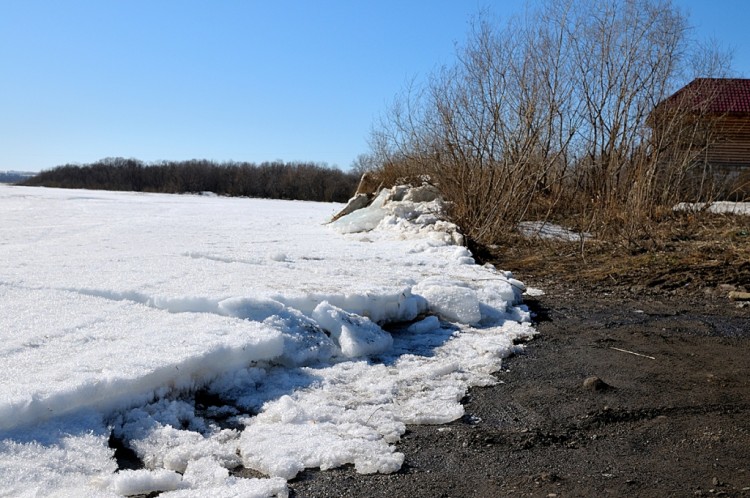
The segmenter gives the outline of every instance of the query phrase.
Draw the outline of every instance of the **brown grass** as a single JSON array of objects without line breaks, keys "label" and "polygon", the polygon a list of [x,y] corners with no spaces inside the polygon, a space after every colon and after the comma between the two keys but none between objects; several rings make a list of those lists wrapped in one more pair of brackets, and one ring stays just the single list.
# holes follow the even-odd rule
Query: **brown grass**
[{"label": "brown grass", "polygon": [[679,213],[654,224],[651,230],[650,247],[637,249],[627,245],[598,241],[588,241],[583,253],[578,244],[546,241],[515,240],[513,244],[494,249],[487,259],[503,269],[512,270],[522,278],[526,276],[533,280],[571,282],[583,281],[594,286],[621,290],[681,293],[728,292],[728,285],[741,290],[750,290],[750,220],[747,216],[706,214]]}]

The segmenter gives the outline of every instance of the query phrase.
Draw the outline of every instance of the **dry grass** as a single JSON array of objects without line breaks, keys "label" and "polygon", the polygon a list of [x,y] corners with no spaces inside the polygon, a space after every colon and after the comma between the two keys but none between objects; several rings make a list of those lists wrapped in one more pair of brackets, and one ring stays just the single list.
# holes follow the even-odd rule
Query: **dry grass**
[{"label": "dry grass", "polygon": [[495,250],[486,258],[504,269],[510,269],[520,276],[544,281],[557,279],[563,282],[583,281],[594,286],[621,290],[684,293],[725,292],[730,285],[742,290],[750,290],[750,218],[742,216],[682,213],[661,220],[651,228],[650,247],[634,249],[630,246],[610,242],[588,241],[584,252],[576,243],[517,240],[512,244]]},{"label": "dry grass", "polygon": [[[603,211],[596,206],[582,207],[572,200],[550,204],[535,203],[527,213],[533,217],[533,213],[576,231],[593,233],[596,238],[575,242],[565,242],[525,238],[509,229],[517,218],[513,216],[499,216],[487,237],[478,237],[478,230],[471,231],[473,219],[453,218],[467,236],[468,245],[478,260],[491,262],[530,280],[584,282],[601,289],[698,294],[708,292],[727,293],[730,285],[739,290],[750,291],[750,217],[741,215],[726,215],[703,212],[676,212],[661,205],[651,206],[648,215],[631,210],[626,206]],[[384,167],[375,173],[379,184],[387,186],[398,183],[420,184],[425,166],[404,161]],[[445,195],[455,209],[466,199]],[[433,174],[432,182],[443,188],[442,179]],[[473,191],[467,198],[471,201],[477,193]]]}]

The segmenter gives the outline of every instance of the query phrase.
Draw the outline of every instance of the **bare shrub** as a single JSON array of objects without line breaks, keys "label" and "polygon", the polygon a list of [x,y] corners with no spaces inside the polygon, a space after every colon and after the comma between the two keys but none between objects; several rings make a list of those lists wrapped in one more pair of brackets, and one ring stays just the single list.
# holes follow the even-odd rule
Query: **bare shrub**
[{"label": "bare shrub", "polygon": [[452,204],[452,216],[469,238],[482,244],[496,243],[525,219],[563,221],[600,236],[620,238],[633,245],[648,235],[650,221],[663,214],[665,206],[687,197],[710,198],[713,186],[710,172],[697,160],[711,139],[711,129],[695,116],[701,111],[679,105],[651,120],[652,110],[672,92],[696,59],[714,71],[722,68],[723,58],[708,53],[698,58],[687,37],[688,26],[684,17],[666,0],[550,0],[527,16],[499,25],[483,15],[476,21],[466,44],[458,50],[456,63],[439,69],[423,87],[412,85],[398,98],[373,134],[371,144],[383,182],[428,174]]},{"label": "bare shrub", "polygon": [[750,201],[750,171],[744,171],[731,176],[728,184],[725,188],[725,199],[732,201],[745,202]]}]

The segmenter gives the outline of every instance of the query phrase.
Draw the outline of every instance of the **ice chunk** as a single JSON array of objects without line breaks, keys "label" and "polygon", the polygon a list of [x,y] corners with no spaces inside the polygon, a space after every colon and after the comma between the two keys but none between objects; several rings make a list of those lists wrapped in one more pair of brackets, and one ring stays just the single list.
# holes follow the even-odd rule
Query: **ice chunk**
[{"label": "ice chunk", "polygon": [[423,185],[423,186],[412,188],[405,194],[403,200],[417,203],[426,202],[432,202],[441,197],[439,190],[435,187],[431,185]]},{"label": "ice chunk", "polygon": [[270,498],[274,497],[279,498],[288,498],[288,491],[286,480],[281,478],[258,479],[254,478],[249,479],[230,476],[223,484],[212,486],[202,486],[196,489],[187,489],[167,492],[160,494],[160,498],[202,498],[206,497],[217,498]]},{"label": "ice chunk", "polygon": [[377,323],[381,323],[412,320],[427,310],[426,301],[420,296],[413,295],[410,287],[382,289],[373,288],[366,293],[336,294],[311,293],[300,295],[274,296],[277,300],[289,307],[295,309],[308,316],[312,316],[314,310],[321,302],[325,301],[349,313],[366,317]]},{"label": "ice chunk", "polygon": [[191,461],[188,465],[183,477],[184,481],[190,485],[191,489],[167,493],[160,495],[169,498],[184,498],[191,497],[200,498],[207,496],[214,498],[232,498],[236,497],[251,498],[265,498],[273,496],[286,498],[288,494],[286,480],[280,478],[260,479],[254,478],[248,479],[229,476],[229,472],[216,461],[209,457]]},{"label": "ice chunk", "polygon": [[323,470],[337,467],[352,462],[357,473],[389,473],[398,470],[403,463],[404,455],[397,452],[371,429],[360,427],[358,433],[347,433],[331,421],[316,420],[309,415],[304,407],[287,396],[282,398],[260,416],[243,432],[240,443],[240,449],[244,465],[269,475],[292,479],[303,469],[317,467]]},{"label": "ice chunk", "polygon": [[117,494],[124,496],[135,495],[143,495],[155,492],[159,492],[175,490],[183,488],[187,486],[182,480],[182,476],[175,472],[163,469],[152,470],[141,469],[137,470],[123,470],[113,476],[109,488]]},{"label": "ice chunk", "polygon": [[231,298],[221,301],[218,306],[220,312],[232,316],[260,322],[274,330],[282,331],[284,344],[283,353],[276,361],[285,365],[302,365],[306,363],[330,359],[337,347],[316,323],[296,309],[286,306],[279,301],[267,298],[243,297],[241,298]]},{"label": "ice chunk", "polygon": [[342,233],[353,233],[378,230],[392,232],[397,238],[418,238],[433,237],[441,239],[444,244],[459,244],[463,241],[455,224],[445,221],[445,203],[440,199],[439,192],[434,187],[426,186],[414,188],[404,185],[400,185],[382,190],[369,206],[351,212],[335,220],[330,226]]},{"label": "ice chunk", "polygon": [[331,226],[342,233],[354,233],[372,230],[381,222],[388,212],[383,206],[390,192],[388,189],[383,189],[369,206],[352,212],[331,223]]},{"label": "ice chunk", "polygon": [[233,468],[240,464],[233,442],[239,435],[233,430],[209,431],[203,419],[196,417],[194,407],[186,402],[161,400],[143,407],[130,410],[124,414],[114,428],[115,435],[128,441],[128,446],[135,451],[147,467],[152,469],[163,468],[184,473],[189,462],[204,456],[210,456],[229,468]]},{"label": "ice chunk", "polygon": [[[22,430],[4,431],[0,433],[0,496],[73,496],[110,497],[112,493],[104,491],[111,475],[117,470],[113,449],[108,447],[109,432],[100,414],[92,412],[79,412],[74,415],[63,417]],[[90,486],[91,481],[104,483],[98,492]]]},{"label": "ice chunk", "polygon": [[415,286],[412,290],[415,294],[419,294],[427,300],[430,310],[449,321],[466,324],[475,324],[481,320],[479,301],[476,291],[460,283],[436,278],[432,278],[424,281]]},{"label": "ice chunk", "polygon": [[313,316],[317,323],[330,333],[332,338],[337,342],[343,355],[350,358],[381,353],[389,349],[394,344],[391,336],[368,318],[348,313],[334,306],[327,302],[323,302],[314,309]]},{"label": "ice chunk", "polygon": [[207,487],[209,486],[223,484],[229,476],[229,471],[217,461],[213,458],[209,457],[204,457],[190,461],[187,465],[182,478],[192,487]]},{"label": "ice chunk", "polygon": [[335,221],[355,211],[366,207],[370,202],[370,195],[363,193],[360,193],[351,198],[350,198],[345,207],[335,215],[332,217],[331,222]]},{"label": "ice chunk", "polygon": [[422,320],[414,323],[410,325],[407,329],[408,332],[415,334],[424,334],[440,328],[440,324],[439,319],[435,316],[430,316]]},{"label": "ice chunk", "polygon": [[454,256],[459,264],[475,264],[475,261],[471,253],[467,248],[463,247],[457,247],[454,252]]}]

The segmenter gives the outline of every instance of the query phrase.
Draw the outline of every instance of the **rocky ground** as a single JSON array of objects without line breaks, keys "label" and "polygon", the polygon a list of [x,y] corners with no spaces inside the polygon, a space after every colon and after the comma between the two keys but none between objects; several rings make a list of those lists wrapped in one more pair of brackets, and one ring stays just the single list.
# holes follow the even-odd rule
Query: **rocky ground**
[{"label": "rocky ground", "polygon": [[[350,467],[323,472],[307,470],[290,483],[292,497],[356,496],[361,497],[635,496],[750,496],[750,308],[745,301],[730,299],[750,290],[750,260],[742,231],[736,231],[739,245],[730,247],[730,256],[715,249],[707,252],[699,239],[690,245],[691,249],[648,256],[646,263],[638,255],[626,257],[627,265],[603,255],[597,263],[571,257],[576,263],[550,268],[541,263],[545,256],[530,257],[515,275],[546,294],[526,301],[535,312],[539,336],[526,345],[525,354],[508,359],[495,387],[473,389],[465,399],[466,417],[446,426],[410,426],[398,446],[407,458],[400,472],[389,475],[358,475]],[[507,256],[523,261],[518,254]]]}]

